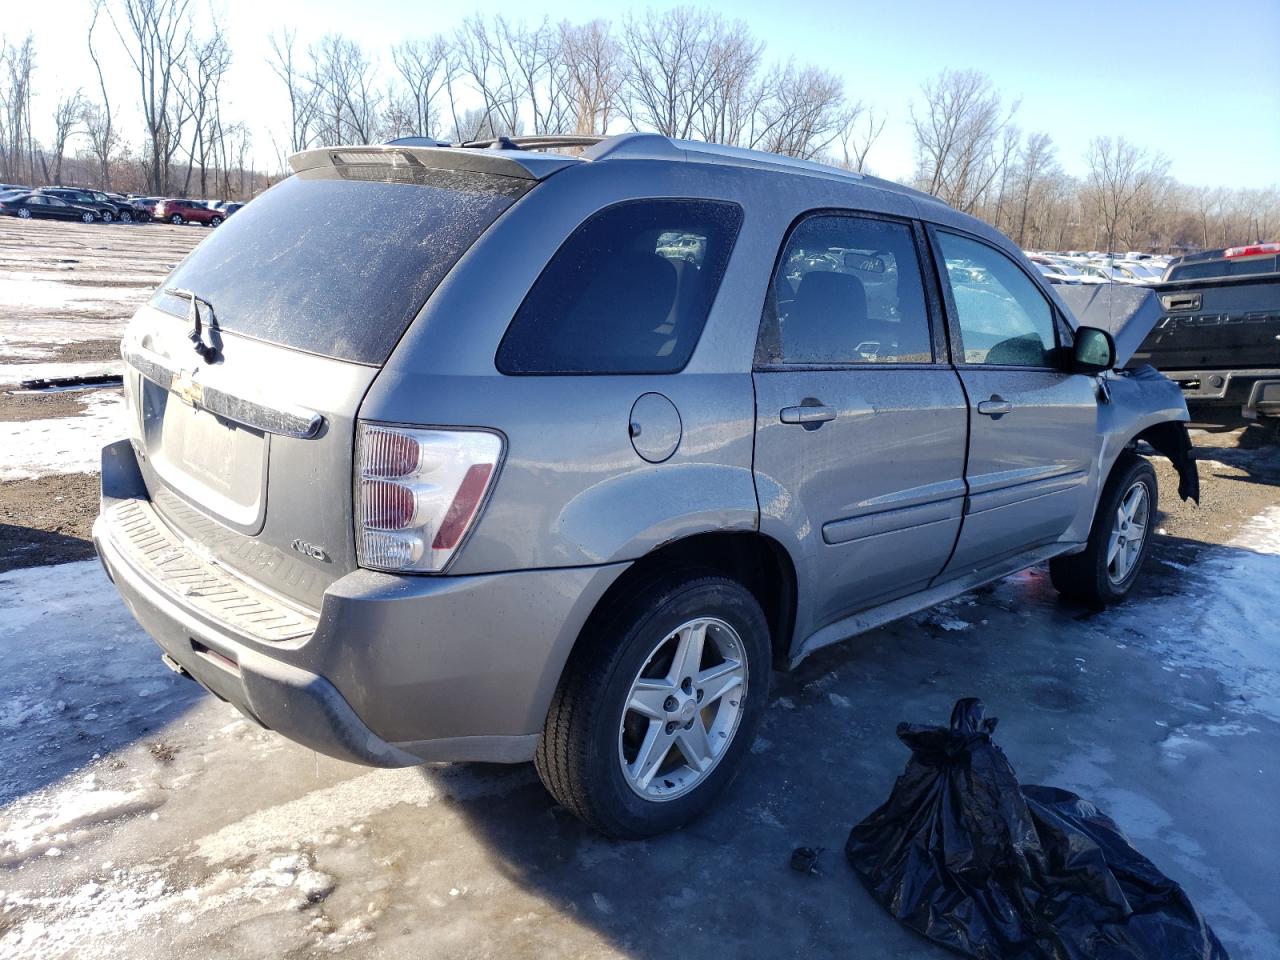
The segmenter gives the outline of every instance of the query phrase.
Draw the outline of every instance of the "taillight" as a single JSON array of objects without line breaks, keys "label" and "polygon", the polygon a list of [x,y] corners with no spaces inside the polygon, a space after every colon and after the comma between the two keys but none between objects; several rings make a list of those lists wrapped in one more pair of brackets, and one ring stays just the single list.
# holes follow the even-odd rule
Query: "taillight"
[{"label": "taillight", "polygon": [[1260,243],[1229,248],[1224,251],[1224,258],[1236,258],[1253,256],[1270,255],[1280,253],[1280,243]]},{"label": "taillight", "polygon": [[419,429],[361,424],[357,440],[356,485],[356,513],[358,556],[361,566],[397,572],[439,572],[445,567],[472,526],[490,488],[501,459],[504,444],[497,434],[474,430]]}]

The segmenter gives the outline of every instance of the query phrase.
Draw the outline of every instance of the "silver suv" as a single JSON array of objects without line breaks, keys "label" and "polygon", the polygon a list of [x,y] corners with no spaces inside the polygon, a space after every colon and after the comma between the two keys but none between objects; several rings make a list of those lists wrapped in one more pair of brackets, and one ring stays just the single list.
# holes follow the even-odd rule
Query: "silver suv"
[{"label": "silver suv", "polygon": [[1045,560],[1061,591],[1094,604],[1123,598],[1140,571],[1156,516],[1156,476],[1134,449],[1144,439],[1180,464],[1184,495],[1196,494],[1179,388],[1153,372],[1118,372],[1112,335],[1075,324],[1050,287],[1003,235],[922,193],[866,176],[765,154],[633,133],[593,143],[578,158],[536,149],[580,143],[571,139],[461,147],[397,145],[313,149],[291,158],[295,171],[198,246],[131,321],[123,342],[130,437],[104,449],[97,547],[115,584],[168,663],[268,728],[334,757],[387,767],[433,761],[533,761],[554,798],[603,833],[630,838],[672,829],[700,811],[741,765],[766,702],[772,669],[792,667],[812,651]]}]

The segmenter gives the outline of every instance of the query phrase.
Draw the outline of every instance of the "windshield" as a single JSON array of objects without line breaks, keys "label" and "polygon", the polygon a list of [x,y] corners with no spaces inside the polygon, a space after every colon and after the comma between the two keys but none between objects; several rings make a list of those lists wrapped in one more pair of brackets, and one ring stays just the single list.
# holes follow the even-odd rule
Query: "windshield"
[{"label": "windshield", "polygon": [[469,172],[398,168],[395,182],[384,179],[393,168],[365,167],[306,171],[281,182],[217,228],[166,280],[151,302],[160,309],[185,318],[189,300],[163,292],[168,288],[186,289],[211,304],[219,328],[307,352],[367,364],[382,364],[436,286],[473,242],[532,185],[529,181]]}]

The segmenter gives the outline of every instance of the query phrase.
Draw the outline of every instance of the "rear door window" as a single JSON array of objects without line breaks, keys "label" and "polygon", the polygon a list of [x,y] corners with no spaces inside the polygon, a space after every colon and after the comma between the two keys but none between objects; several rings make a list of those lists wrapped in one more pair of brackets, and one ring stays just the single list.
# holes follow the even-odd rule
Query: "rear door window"
[{"label": "rear door window", "polygon": [[673,199],[627,201],[599,211],[576,229],[537,279],[509,326],[496,356],[496,367],[506,375],[675,373],[686,365],[698,341],[726,268],[742,219],[741,207],[725,202]]},{"label": "rear door window", "polygon": [[762,363],[817,364],[929,363],[933,358],[930,327],[918,256],[911,228],[907,224],[854,215],[818,214],[803,220],[791,233],[783,251],[766,304],[757,354]]},{"label": "rear door window", "polygon": [[220,329],[316,354],[372,365],[383,364],[417,312],[458,259],[494,221],[533,185],[530,181],[470,172],[364,164],[306,171],[286,179],[253,201],[206,238],[163,284],[151,303],[162,310],[185,318],[190,302],[165,290],[186,289],[211,304]]}]

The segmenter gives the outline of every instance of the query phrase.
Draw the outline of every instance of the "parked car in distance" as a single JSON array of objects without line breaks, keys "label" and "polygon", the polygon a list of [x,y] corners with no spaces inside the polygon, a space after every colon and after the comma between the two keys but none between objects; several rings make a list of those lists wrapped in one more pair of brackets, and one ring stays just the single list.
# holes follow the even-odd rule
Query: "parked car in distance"
[{"label": "parked car in distance", "polygon": [[293,155],[294,175],[254,199],[255,216],[230,221],[196,248],[132,318],[123,341],[129,438],[104,448],[95,542],[111,579],[170,664],[267,727],[332,756],[386,767],[438,761],[534,762],[546,787],[570,811],[611,837],[642,837],[682,825],[704,808],[749,756],[775,667],[788,668],[823,647],[1044,561],[1061,593],[1093,604],[1122,600],[1137,581],[1158,519],[1156,475],[1136,447],[1145,440],[1174,460],[1186,496],[1197,496],[1180,389],[1153,371],[1127,373],[1110,333],[1077,325],[1055,292],[1008,239],[982,222],[908,187],[807,161],[649,134],[573,139],[582,157],[543,152],[566,138],[504,138],[504,147],[334,146]]},{"label": "parked car in distance", "polygon": [[102,194],[111,202],[123,208],[121,215],[122,220],[131,220],[142,223],[148,222],[151,218],[150,208],[141,203],[139,198],[133,198],[117,193],[107,193]]},{"label": "parked car in distance", "polygon": [[1225,417],[1280,417],[1280,243],[1257,243],[1199,253],[1171,264],[1156,291],[1164,314],[1134,356],[1152,364],[1180,385],[1195,418],[1218,423]]},{"label": "parked car in distance", "polygon": [[0,198],[0,213],[14,216],[24,219],[39,218],[73,220],[79,220],[85,223],[91,223],[100,218],[100,212],[95,208],[69,202],[59,197],[42,193],[16,193]]},{"label": "parked car in distance", "polygon": [[225,220],[225,216],[221,211],[210,208],[195,200],[170,198],[158,201],[153,209],[153,219],[163,220],[176,225],[187,224],[202,224],[213,227],[220,225]]},{"label": "parked car in distance", "polygon": [[111,222],[115,220],[132,220],[132,209],[126,204],[119,204],[112,201],[103,193],[86,189],[60,186],[47,186],[39,188],[37,192],[53,197],[57,197],[67,202],[94,209],[103,222]]}]

